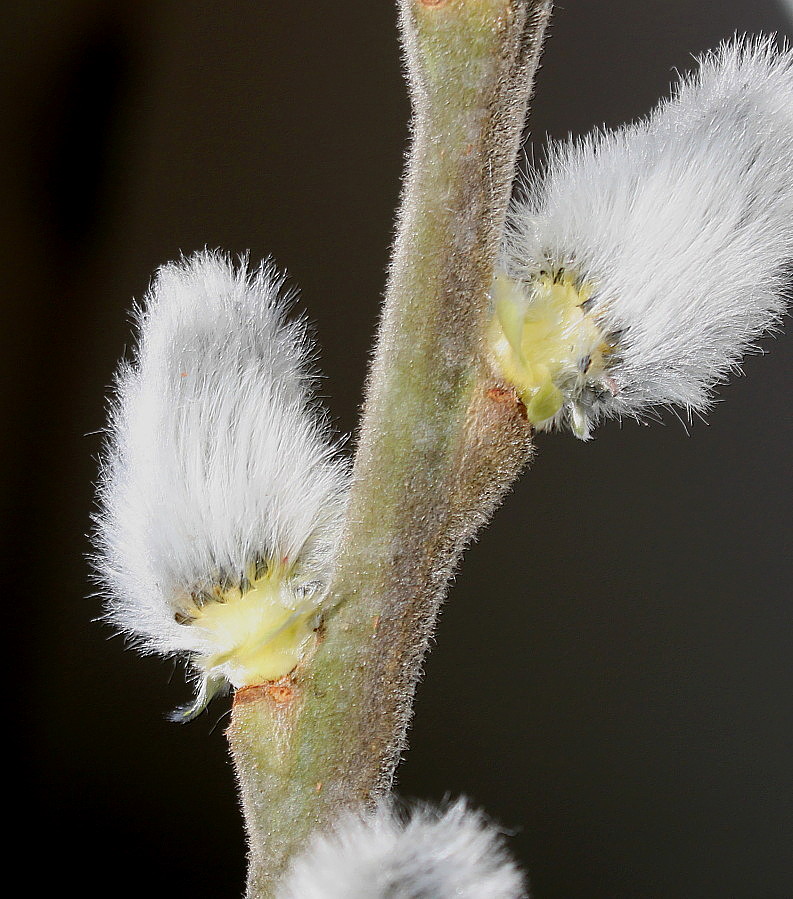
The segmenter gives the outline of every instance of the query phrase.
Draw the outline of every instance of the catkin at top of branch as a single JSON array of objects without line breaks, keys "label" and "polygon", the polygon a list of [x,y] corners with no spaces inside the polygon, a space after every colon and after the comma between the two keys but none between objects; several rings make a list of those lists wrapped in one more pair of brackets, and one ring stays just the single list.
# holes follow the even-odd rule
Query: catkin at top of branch
[{"label": "catkin at top of branch", "polygon": [[530,179],[523,198],[512,206],[499,274],[494,285],[494,328],[490,341],[497,367],[516,385],[536,426],[543,428],[567,424],[583,439],[602,416],[641,416],[656,406],[672,404],[700,412],[710,405],[714,386],[725,379],[765,330],[777,326],[787,298],[793,249],[793,54],[767,39],[737,39],[700,58],[698,71],[681,77],[671,97],[661,102],[648,118],[613,132],[600,132],[552,147],[544,170]]}]

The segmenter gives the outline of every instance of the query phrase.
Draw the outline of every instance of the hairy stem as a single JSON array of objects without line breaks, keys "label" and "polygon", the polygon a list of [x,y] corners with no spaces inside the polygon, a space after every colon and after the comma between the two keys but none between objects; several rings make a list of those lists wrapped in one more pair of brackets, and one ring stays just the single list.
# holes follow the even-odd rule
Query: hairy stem
[{"label": "hairy stem", "polygon": [[550,0],[400,0],[400,19],[414,111],[413,140],[377,351],[370,376],[345,534],[331,591],[334,602],[310,655],[283,681],[243,689],[236,695],[229,737],[240,784],[250,846],[248,897],[271,896],[276,881],[310,832],[356,801],[371,801],[389,788],[405,740],[416,680],[448,579],[467,541],[491,512],[531,453],[531,431],[514,391],[495,381],[481,355],[490,284]]}]

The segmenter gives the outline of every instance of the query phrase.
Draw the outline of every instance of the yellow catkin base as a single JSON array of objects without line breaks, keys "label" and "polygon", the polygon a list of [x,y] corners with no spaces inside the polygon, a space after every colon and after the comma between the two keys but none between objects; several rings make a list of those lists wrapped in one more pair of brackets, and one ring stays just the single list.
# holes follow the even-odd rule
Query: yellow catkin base
[{"label": "yellow catkin base", "polygon": [[218,647],[217,651],[195,659],[195,663],[207,672],[220,671],[233,686],[238,687],[275,680],[289,673],[299,662],[316,625],[317,612],[313,603],[297,600],[287,585],[287,574],[277,567],[269,567],[264,575],[250,581],[247,589],[241,590],[239,586],[215,590],[217,601],[209,601],[192,612],[193,621],[189,625],[204,630],[210,643]]},{"label": "yellow catkin base", "polygon": [[580,284],[573,274],[561,272],[553,274],[541,274],[529,288],[501,273],[496,275],[491,292],[494,312],[489,338],[492,355],[503,377],[514,386],[526,408],[528,418],[538,429],[549,425],[564,408],[568,407],[571,427],[580,436],[586,436],[586,416],[575,400],[585,385],[604,378],[607,357],[613,351],[597,322],[583,308],[593,292],[590,286]]}]

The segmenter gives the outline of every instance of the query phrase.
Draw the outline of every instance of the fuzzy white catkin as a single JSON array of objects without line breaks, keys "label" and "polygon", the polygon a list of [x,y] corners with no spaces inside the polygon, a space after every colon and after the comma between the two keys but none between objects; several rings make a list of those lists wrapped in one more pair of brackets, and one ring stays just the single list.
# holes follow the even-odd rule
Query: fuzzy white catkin
[{"label": "fuzzy white catkin", "polygon": [[408,817],[402,816],[388,800],[381,803],[373,814],[348,813],[340,819],[329,834],[314,835],[306,848],[292,863],[291,869],[277,892],[277,899],[518,899],[527,895],[525,878],[506,852],[502,836],[480,813],[468,809],[464,800],[459,800],[444,811],[417,807]]},{"label": "fuzzy white catkin", "polygon": [[291,298],[283,293],[283,279],[269,263],[249,274],[244,260],[237,266],[220,253],[204,252],[160,268],[141,308],[136,311],[140,339],[133,359],[119,369],[100,486],[100,510],[97,517],[98,571],[108,597],[108,617],[144,651],[168,654],[213,652],[205,630],[180,624],[175,617],[185,592],[207,590],[227,581],[238,582],[252,561],[264,558],[296,560],[295,579],[313,582],[327,573],[338,532],[347,481],[347,469],[329,438],[326,417],[311,398],[310,348],[304,323],[285,319]]},{"label": "fuzzy white catkin", "polygon": [[[524,198],[511,208],[501,265],[513,280],[529,286],[540,271],[567,271],[594,290],[587,312],[615,342],[605,382],[594,386],[582,398],[588,421],[581,436],[602,416],[641,416],[657,406],[676,404],[691,412],[708,408],[714,386],[732,372],[763,331],[778,325],[789,292],[793,246],[793,53],[775,48],[771,39],[737,39],[700,59],[697,72],[682,77],[671,98],[661,102],[648,118],[615,132],[603,132],[551,147],[546,169],[529,181]],[[569,405],[551,424],[570,421]]]}]

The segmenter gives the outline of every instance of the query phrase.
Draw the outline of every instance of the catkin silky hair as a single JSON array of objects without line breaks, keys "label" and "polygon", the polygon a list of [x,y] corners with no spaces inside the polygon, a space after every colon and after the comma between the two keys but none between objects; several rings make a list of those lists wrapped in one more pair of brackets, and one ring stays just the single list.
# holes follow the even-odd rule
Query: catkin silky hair
[{"label": "catkin silky hair", "polygon": [[495,322],[490,341],[496,366],[520,391],[533,423],[541,428],[567,424],[583,439],[602,416],[642,416],[655,407],[673,404],[698,413],[709,407],[714,386],[725,379],[765,330],[777,326],[787,298],[793,250],[793,55],[764,40],[736,40],[701,58],[697,72],[681,78],[670,99],[662,101],[648,118],[614,132],[595,132],[582,140],[552,145],[545,170],[529,179],[524,198],[512,206],[493,292]]},{"label": "catkin silky hair", "polygon": [[161,268],[136,316],[140,336],[132,361],[123,363],[118,374],[100,486],[100,509],[97,519],[97,567],[107,595],[108,618],[145,652],[187,654],[200,676],[202,693],[227,681],[235,686],[288,672],[297,663],[322,601],[340,524],[348,472],[330,438],[325,414],[311,397],[310,348],[303,322],[287,320],[289,296],[283,292],[283,279],[269,263],[252,272],[219,254],[204,252]]},{"label": "catkin silky hair", "polygon": [[469,809],[463,799],[442,810],[422,806],[404,814],[390,801],[383,800],[373,813],[350,812],[342,816],[327,833],[314,835],[305,849],[294,861],[277,893],[277,899],[437,899],[516,899],[527,895],[525,879],[507,852],[503,835],[479,812]]}]

